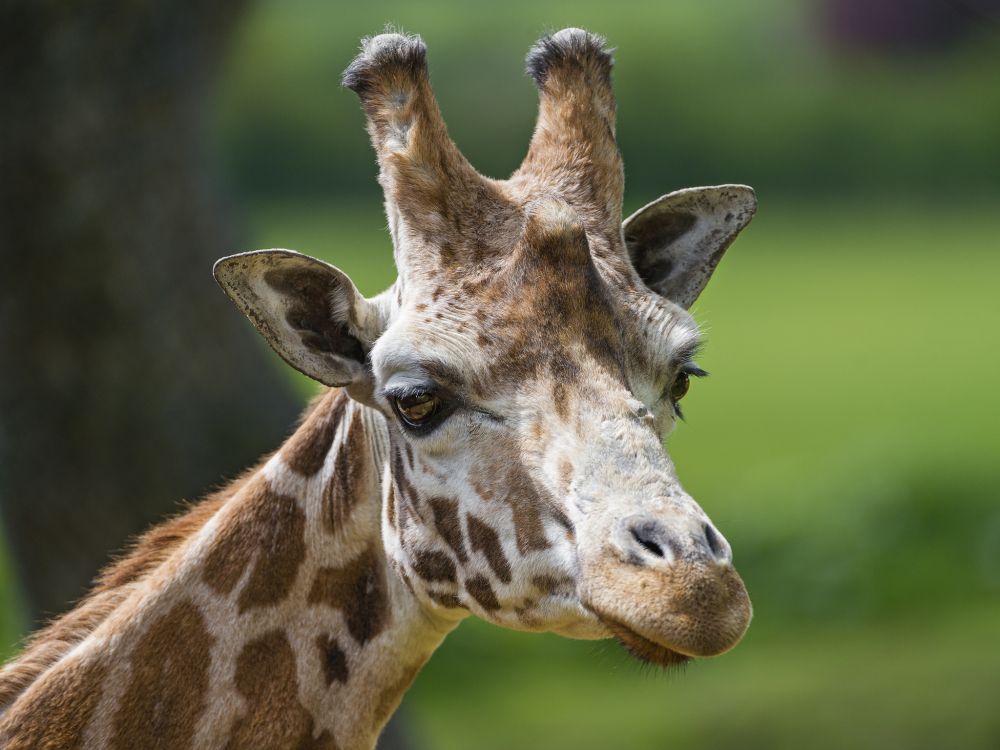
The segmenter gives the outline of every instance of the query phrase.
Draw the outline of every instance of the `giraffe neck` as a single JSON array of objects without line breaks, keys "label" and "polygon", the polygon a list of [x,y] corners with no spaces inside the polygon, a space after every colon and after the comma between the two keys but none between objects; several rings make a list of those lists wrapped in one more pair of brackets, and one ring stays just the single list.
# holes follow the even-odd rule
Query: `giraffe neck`
[{"label": "giraffe neck", "polygon": [[421,667],[457,621],[430,617],[386,560],[381,533],[382,483],[391,474],[387,466],[388,435],[383,416],[336,391],[329,391],[280,450],[240,486],[202,526],[142,578],[106,618],[23,691],[0,722],[0,738],[9,747],[31,747],[58,731],[60,746],[198,748],[315,748],[351,750],[373,747],[380,730]]}]

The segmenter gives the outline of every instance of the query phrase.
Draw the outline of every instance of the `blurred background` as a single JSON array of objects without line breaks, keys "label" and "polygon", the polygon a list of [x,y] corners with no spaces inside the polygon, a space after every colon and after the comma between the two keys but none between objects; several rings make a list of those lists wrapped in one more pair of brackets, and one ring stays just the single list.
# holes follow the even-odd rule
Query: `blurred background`
[{"label": "blurred background", "polygon": [[395,276],[374,165],[356,98],[337,84],[361,37],[392,23],[424,35],[435,89],[454,139],[480,171],[502,178],[518,167],[532,131],[537,97],[523,70],[523,54],[542,33],[573,24],[601,33],[617,48],[618,135],[626,166],[626,214],[665,192],[688,186],[743,181],[756,187],[761,207],[694,309],[710,340],[701,363],[713,376],[694,387],[669,446],[682,480],[728,537],[756,607],[748,637],[730,654],[666,674],[637,666],[615,645],[507,632],[470,619],[447,640],[405,699],[397,745],[423,750],[534,748],[1000,748],[1000,351],[1000,4],[994,0],[798,0],[626,2],[515,0],[493,4],[282,0],[77,4],[9,2],[0,11],[0,85],[4,95],[0,151],[0,518],[0,656],[15,655],[20,637],[79,597],[99,567],[137,531],[226,479],[283,439],[313,388],[273,356],[213,285],[212,260],[235,250],[279,246],[318,255],[347,271],[366,295],[381,291]]}]

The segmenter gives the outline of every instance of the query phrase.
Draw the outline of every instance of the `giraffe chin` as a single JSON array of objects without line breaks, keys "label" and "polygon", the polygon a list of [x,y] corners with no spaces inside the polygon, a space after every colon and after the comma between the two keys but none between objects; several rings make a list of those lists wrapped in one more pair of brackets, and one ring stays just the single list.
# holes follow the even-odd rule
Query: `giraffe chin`
[{"label": "giraffe chin", "polygon": [[677,667],[683,665],[692,660],[691,656],[684,654],[652,641],[627,628],[619,623],[602,618],[602,620],[617,642],[634,657],[643,662],[666,668]]},{"label": "giraffe chin", "polygon": [[629,651],[641,659],[658,664],[675,664],[687,657],[699,658],[721,655],[736,646],[746,632],[752,618],[752,605],[742,580],[731,565],[681,559],[658,567],[620,564],[609,553],[595,560],[584,561],[584,582],[582,596],[587,607]]}]

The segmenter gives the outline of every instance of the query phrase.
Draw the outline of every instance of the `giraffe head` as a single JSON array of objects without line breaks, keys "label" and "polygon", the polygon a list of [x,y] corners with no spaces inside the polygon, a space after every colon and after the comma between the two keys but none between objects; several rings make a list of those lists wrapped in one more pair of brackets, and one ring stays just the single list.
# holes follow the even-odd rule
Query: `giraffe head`
[{"label": "giraffe head", "polygon": [[389,291],[364,299],[344,272],[317,260],[281,249],[226,257],[215,268],[220,284],[288,363],[324,384],[345,387],[353,398],[383,413],[389,436],[383,494],[382,538],[389,561],[428,611],[449,619],[471,612],[502,625],[593,638],[614,636],[640,658],[663,664],[724,652],[739,640],[751,619],[749,598],[731,562],[730,546],[692,497],[683,490],[662,442],[677,421],[690,378],[704,375],[695,362],[699,332],[688,311],[728,246],[753,215],[756,204],[752,189],[735,185],[678,191],[658,199],[622,223],[623,169],[616,145],[610,56],[602,39],[578,29],[567,29],[542,39],[528,54],[528,69],[540,92],[540,114],[527,156],[513,177],[501,182],[478,175],[449,138],[429,85],[424,45],[419,38],[390,33],[367,39],[343,79],[360,97],[378,160],[399,277]]}]

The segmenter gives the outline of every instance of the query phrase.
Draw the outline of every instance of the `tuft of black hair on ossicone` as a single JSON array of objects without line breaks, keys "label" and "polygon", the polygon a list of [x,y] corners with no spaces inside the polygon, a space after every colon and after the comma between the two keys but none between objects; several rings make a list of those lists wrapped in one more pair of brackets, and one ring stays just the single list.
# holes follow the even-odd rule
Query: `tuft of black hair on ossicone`
[{"label": "tuft of black hair on ossicone", "polygon": [[613,61],[612,51],[606,47],[606,40],[600,36],[581,29],[566,29],[554,34],[546,35],[533,45],[526,58],[526,70],[538,87],[542,88],[551,70],[565,64],[574,62],[585,66],[589,65],[609,83]]},{"label": "tuft of black hair on ossicone", "polygon": [[420,36],[404,34],[387,29],[386,33],[362,39],[361,51],[343,72],[341,81],[343,86],[353,91],[360,96],[364,96],[373,86],[377,77],[388,70],[396,70],[412,76],[418,75],[426,71],[426,46]]}]

